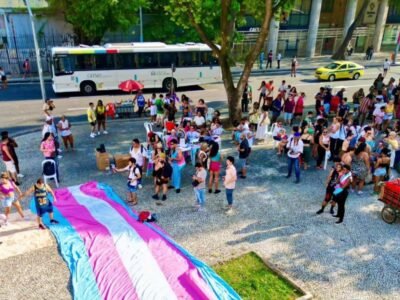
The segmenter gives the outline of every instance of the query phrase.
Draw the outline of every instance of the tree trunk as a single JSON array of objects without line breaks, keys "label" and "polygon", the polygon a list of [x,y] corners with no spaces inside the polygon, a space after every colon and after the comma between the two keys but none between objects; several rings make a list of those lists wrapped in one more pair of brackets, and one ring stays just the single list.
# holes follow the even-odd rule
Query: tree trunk
[{"label": "tree trunk", "polygon": [[229,56],[219,56],[219,62],[221,69],[224,86],[227,95],[228,101],[229,117],[232,124],[236,121],[240,121],[242,116],[241,113],[241,98],[238,92],[237,88],[235,88],[229,62]]},{"label": "tree trunk", "polygon": [[331,58],[337,60],[344,60],[346,59],[345,54],[347,47],[353,36],[354,31],[361,22],[368,7],[370,0],[365,0],[367,1],[364,1],[362,6],[358,14],[353,22],[349,28],[344,39],[339,47],[336,51],[332,56]]}]

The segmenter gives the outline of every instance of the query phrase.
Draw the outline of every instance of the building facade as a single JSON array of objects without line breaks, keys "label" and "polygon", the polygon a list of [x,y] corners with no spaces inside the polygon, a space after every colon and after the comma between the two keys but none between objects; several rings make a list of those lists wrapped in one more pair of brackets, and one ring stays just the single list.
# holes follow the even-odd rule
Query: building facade
[{"label": "building facade", "polygon": [[[279,19],[271,20],[269,37],[264,51],[272,50],[274,54],[279,52],[286,57],[295,56],[310,57],[324,55],[331,55],[341,43],[348,29],[361,9],[363,0],[296,0],[294,8],[290,14],[282,13]],[[355,52],[364,53],[369,46],[373,46],[375,51],[394,51],[400,30],[400,11],[394,7],[390,7],[387,0],[371,0],[359,26],[354,32],[351,44]],[[245,41],[248,43],[255,40],[257,28],[257,24],[248,22],[249,26],[238,29],[246,36]]]}]

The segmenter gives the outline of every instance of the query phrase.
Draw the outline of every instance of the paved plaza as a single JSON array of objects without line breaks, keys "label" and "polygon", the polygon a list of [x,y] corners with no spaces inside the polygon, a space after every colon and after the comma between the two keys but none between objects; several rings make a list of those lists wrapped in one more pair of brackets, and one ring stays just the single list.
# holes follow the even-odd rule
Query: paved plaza
[{"label": "paved plaza", "polygon": [[[193,254],[211,265],[250,251],[255,251],[297,280],[318,299],[398,299],[400,291],[400,245],[399,224],[389,225],[383,222],[380,216],[382,204],[369,194],[372,187],[368,186],[362,197],[350,193],[346,210],[346,217],[342,225],[333,224],[336,220],[327,212],[319,216],[315,214],[324,195],[324,183],[327,172],[314,169],[303,171],[301,184],[295,185],[292,179],[286,179],[286,159],[277,157],[269,144],[254,147],[250,160],[248,179],[239,179],[235,195],[236,213],[231,216],[224,215],[225,194],[206,194],[206,212],[193,212],[194,195],[189,178],[195,171],[191,165],[185,166],[182,192],[178,195],[172,189],[164,206],[157,206],[151,198],[152,182],[150,178],[144,179],[144,188],[138,193],[139,203],[134,210],[149,210],[158,214],[160,226]],[[9,226],[0,230],[1,250],[0,281],[4,283],[0,288],[0,299],[71,299],[69,271],[58,253],[56,243],[50,233],[36,230],[33,221],[27,222],[16,221]],[[132,138],[146,139],[142,119],[109,121],[109,135],[102,135],[94,139],[89,138],[87,125],[78,123],[73,128],[77,149],[73,152],[64,152],[60,164],[61,186],[70,186],[93,180],[110,184],[120,196],[125,199],[126,175],[97,171],[95,161],[95,148],[104,143],[108,152],[115,154],[128,152]],[[20,148],[18,152],[22,162],[22,169],[25,176],[21,189],[26,190],[40,174],[42,157],[38,147],[40,140],[39,131],[17,137]],[[222,146],[225,154],[236,154],[227,131]],[[224,106],[219,101],[213,107]],[[26,199],[23,207],[29,207]],[[10,249],[19,249],[15,253]]]}]

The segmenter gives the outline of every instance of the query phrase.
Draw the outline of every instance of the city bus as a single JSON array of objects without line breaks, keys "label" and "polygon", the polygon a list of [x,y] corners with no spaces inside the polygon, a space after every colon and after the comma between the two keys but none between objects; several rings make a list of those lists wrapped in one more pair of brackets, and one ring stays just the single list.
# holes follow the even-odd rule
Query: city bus
[{"label": "city bus", "polygon": [[55,93],[72,92],[80,92],[86,95],[92,95],[99,91],[117,90],[119,83],[131,79],[141,82],[145,88],[162,88],[169,91],[172,84],[174,88],[178,87],[217,82],[221,80],[221,72],[217,58],[213,56],[210,48],[206,44],[192,43],[169,45],[159,42],[145,42],[143,43],[127,43],[107,44],[101,46],[57,47],[51,48],[52,62],[52,86]]}]

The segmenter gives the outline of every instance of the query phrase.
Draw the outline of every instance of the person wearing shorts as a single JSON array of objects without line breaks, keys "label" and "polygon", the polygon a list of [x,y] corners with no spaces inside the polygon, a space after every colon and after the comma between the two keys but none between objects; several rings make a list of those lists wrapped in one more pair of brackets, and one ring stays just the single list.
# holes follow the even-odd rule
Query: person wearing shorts
[{"label": "person wearing shorts", "polygon": [[11,178],[15,183],[17,185],[19,185],[19,182],[17,180],[17,171],[16,169],[14,160],[11,153],[10,154],[9,145],[9,137],[7,136],[3,136],[2,138],[2,142],[0,145],[2,157],[7,171],[9,174]]},{"label": "person wearing shorts", "polygon": [[167,199],[168,185],[170,181],[172,174],[172,168],[170,164],[166,161],[166,157],[165,153],[160,153],[159,158],[154,168],[154,172],[153,174],[155,177],[155,194],[151,197],[155,200],[160,200],[159,195],[160,190],[162,190],[162,201],[166,201]]},{"label": "person wearing shorts", "polygon": [[91,127],[91,132],[90,137],[93,138],[96,136],[96,131],[95,133],[96,125],[96,114],[94,105],[91,101],[89,104],[89,108],[87,110],[87,118],[89,123]]},{"label": "person wearing shorts", "polygon": [[245,179],[247,174],[247,170],[246,165],[247,159],[250,153],[250,149],[248,141],[246,137],[246,134],[242,133],[240,136],[240,140],[241,140],[239,147],[238,145],[239,157],[239,167],[241,171],[241,175],[240,178]]},{"label": "person wearing shorts", "polygon": [[130,203],[135,206],[138,202],[137,198],[138,182],[141,177],[141,173],[138,166],[136,164],[136,159],[132,157],[129,160],[129,165],[124,168],[119,169],[114,167],[113,171],[116,172],[123,172],[128,171],[129,173],[127,183],[127,193],[128,203]]},{"label": "person wearing shorts", "polygon": [[14,183],[10,178],[7,172],[3,172],[0,177],[0,198],[2,201],[2,205],[4,209],[6,219],[5,220],[5,225],[9,224],[8,223],[8,217],[10,213],[11,209],[11,206],[14,206],[17,210],[22,219],[24,216],[20,202],[16,199],[15,195],[16,191],[20,197],[23,194],[20,190]]},{"label": "person wearing shorts", "polygon": [[[32,194],[34,195],[34,201],[36,210],[38,227],[40,229],[46,229],[46,228],[42,221],[42,218],[44,214],[48,213],[50,217],[50,224],[58,224],[59,222],[54,219],[53,209],[53,205],[56,201],[55,195],[51,187],[44,183],[40,177],[35,184],[28,190],[24,193],[22,197],[25,197]],[[54,202],[50,201],[49,195],[50,193]]]}]

